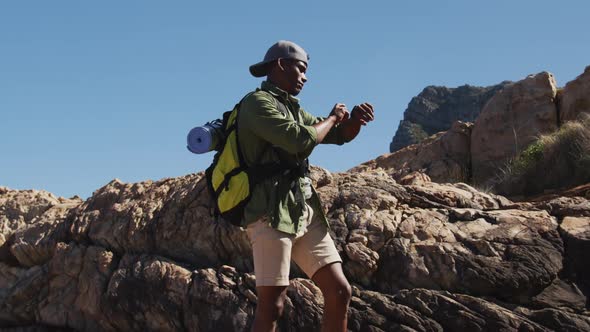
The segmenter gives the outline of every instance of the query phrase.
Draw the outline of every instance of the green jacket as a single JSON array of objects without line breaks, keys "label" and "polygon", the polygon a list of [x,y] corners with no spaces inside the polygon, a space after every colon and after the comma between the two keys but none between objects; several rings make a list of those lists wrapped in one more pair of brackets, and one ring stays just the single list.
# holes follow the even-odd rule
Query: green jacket
[{"label": "green jacket", "polygon": [[[286,161],[290,162],[303,161],[310,155],[317,143],[317,134],[315,129],[312,125],[325,119],[314,116],[302,109],[299,104],[299,100],[267,81],[263,81],[260,88],[248,96],[242,101],[238,120],[238,132],[240,145],[246,164],[251,167],[270,162]],[[245,226],[257,220],[263,216],[268,216],[272,227],[285,233],[294,234],[299,230],[303,213],[303,203],[297,202],[291,188],[293,184],[302,188],[301,178],[294,180],[284,175],[277,175],[266,179],[254,187],[250,202],[245,206],[243,225]],[[339,128],[335,125],[322,143],[342,145],[345,141]],[[312,190],[312,196],[308,201],[315,213],[328,225],[319,198],[316,192]],[[286,117],[278,108],[277,100],[286,106],[289,111]]]}]

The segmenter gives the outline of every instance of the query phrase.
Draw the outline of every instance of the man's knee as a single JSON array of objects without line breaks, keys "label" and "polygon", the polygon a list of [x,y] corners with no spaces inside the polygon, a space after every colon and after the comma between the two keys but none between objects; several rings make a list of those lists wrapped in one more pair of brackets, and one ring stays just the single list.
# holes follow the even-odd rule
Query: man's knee
[{"label": "man's knee", "polygon": [[326,294],[327,297],[331,297],[332,299],[342,303],[346,303],[347,305],[350,301],[352,296],[352,290],[350,285],[345,279],[344,282],[341,282],[334,285],[329,294]]},{"label": "man's knee", "polygon": [[264,316],[274,321],[278,319],[282,314],[284,310],[284,303],[286,296],[286,292],[282,292],[279,294],[266,294],[258,297],[257,310]]},{"label": "man's knee", "polygon": [[313,279],[320,288],[326,301],[330,302],[349,303],[352,295],[351,287],[343,273],[341,263],[335,263],[324,267],[317,272]]},{"label": "man's knee", "polygon": [[322,289],[323,296],[327,302],[335,302],[343,304],[347,304],[350,302],[352,295],[352,290],[350,285],[346,279],[341,279],[333,283],[329,284],[329,286]]}]

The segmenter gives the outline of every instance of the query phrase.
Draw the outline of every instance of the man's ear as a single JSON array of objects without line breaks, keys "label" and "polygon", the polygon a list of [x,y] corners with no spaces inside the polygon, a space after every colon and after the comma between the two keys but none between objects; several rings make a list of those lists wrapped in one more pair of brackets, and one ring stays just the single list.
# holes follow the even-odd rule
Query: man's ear
[{"label": "man's ear", "polygon": [[280,58],[278,59],[277,60],[277,64],[278,68],[282,71],[285,71],[286,62],[285,59],[281,58]]}]

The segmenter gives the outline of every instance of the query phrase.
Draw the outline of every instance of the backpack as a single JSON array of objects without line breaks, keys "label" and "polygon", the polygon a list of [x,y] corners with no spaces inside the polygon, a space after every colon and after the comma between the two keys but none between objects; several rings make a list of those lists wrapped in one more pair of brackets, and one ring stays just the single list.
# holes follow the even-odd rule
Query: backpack
[{"label": "backpack", "polygon": [[[253,93],[250,93],[243,98],[232,110],[224,113],[221,128],[223,134],[218,151],[215,155],[212,163],[206,170],[206,177],[208,189],[213,201],[213,214],[217,219],[220,217],[234,225],[241,226],[245,206],[249,201],[255,185],[259,183],[266,178],[283,173],[288,174],[292,169],[278,163],[270,163],[257,165],[250,167],[246,164],[240,146],[238,128],[238,118],[242,101]],[[286,115],[287,107],[273,97],[279,110]]]}]

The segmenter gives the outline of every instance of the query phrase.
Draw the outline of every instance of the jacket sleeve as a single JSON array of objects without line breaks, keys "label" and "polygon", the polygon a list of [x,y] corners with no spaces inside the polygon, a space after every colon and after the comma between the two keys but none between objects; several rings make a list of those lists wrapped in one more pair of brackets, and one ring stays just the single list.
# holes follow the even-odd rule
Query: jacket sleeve
[{"label": "jacket sleeve", "polygon": [[[333,144],[342,145],[346,142],[341,133],[339,126],[334,126],[329,132],[321,143],[322,144]],[[303,121],[306,125],[313,125],[324,120],[324,117],[316,117],[305,111],[302,109],[300,110]]]},{"label": "jacket sleeve", "polygon": [[242,129],[247,129],[260,138],[292,154],[305,158],[311,153],[317,142],[317,134],[315,128],[310,125],[300,124],[293,119],[285,116],[278,110],[274,100],[262,93],[254,93],[242,101],[240,112],[240,125]]}]

